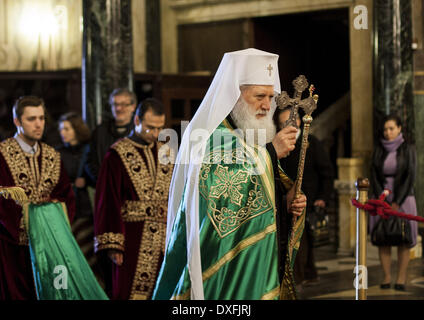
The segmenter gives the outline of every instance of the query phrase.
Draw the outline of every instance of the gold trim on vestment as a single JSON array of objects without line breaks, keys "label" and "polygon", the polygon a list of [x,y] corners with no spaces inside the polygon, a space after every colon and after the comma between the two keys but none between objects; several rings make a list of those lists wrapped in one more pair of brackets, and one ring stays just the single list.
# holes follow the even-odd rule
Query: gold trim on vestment
[{"label": "gold trim on vestment", "polygon": [[[234,248],[229,251],[217,261],[217,262],[202,273],[202,281],[205,282],[215,274],[228,262],[232,260],[237,255],[247,248],[253,245],[266,237],[270,233],[276,232],[276,224],[272,224],[267,226],[264,230],[249,237],[243,240],[237,244]],[[174,295],[170,300],[186,300],[190,297],[190,293],[191,287],[187,291],[182,294]],[[277,288],[264,295],[265,297],[275,291]],[[279,286],[278,291],[272,296],[276,296],[279,294]]]},{"label": "gold trim on vestment", "polygon": [[[145,150],[150,150],[150,147],[137,144],[128,138],[125,138],[120,140],[111,147],[118,153],[134,187],[140,201],[161,200],[167,203],[170,181],[171,183],[173,164],[162,164],[158,160],[158,169],[149,169],[144,160],[135,146],[141,146]],[[157,143],[157,151],[161,148],[162,144]],[[152,174],[156,171],[156,175]],[[155,163],[153,159],[153,164]]]},{"label": "gold trim on vestment", "polygon": [[125,138],[125,143],[129,143],[138,148],[145,149],[152,149],[154,147],[155,143],[153,142],[149,144],[144,144],[138,143],[128,138]]},{"label": "gold trim on vestment", "polygon": [[[238,230],[243,224],[256,217],[272,209],[275,217],[275,200],[273,181],[273,173],[271,164],[267,151],[259,146],[257,152],[253,147],[247,146],[226,121],[223,122],[230,133],[231,137],[235,137],[243,144],[238,148],[231,148],[231,150],[214,150],[205,155],[205,160],[201,168],[199,179],[199,192],[206,202],[208,207],[207,214],[218,235],[221,239]],[[243,200],[244,195],[239,191],[243,184],[249,182],[254,188],[248,192],[247,199]],[[233,207],[218,206],[217,201],[228,198]],[[261,174],[255,174],[255,167],[251,165],[247,159],[256,159],[257,166],[260,167]],[[216,184],[209,187],[207,183],[210,174],[214,174]],[[228,164],[238,164],[235,170],[228,170]],[[213,172],[211,172],[211,165],[218,164]]]},{"label": "gold trim on vestment", "polygon": [[165,222],[146,221],[143,228],[141,242],[139,250],[136,269],[133,280],[130,297],[128,298],[131,300],[147,300],[152,296],[156,281],[157,270],[160,268],[159,262],[161,253],[162,253],[165,246],[166,226]]},{"label": "gold trim on vestment", "polygon": [[[60,154],[51,147],[41,142],[39,146],[41,145],[41,174],[37,178],[39,170],[37,158],[40,152],[40,149],[37,150],[36,154],[32,155],[24,153],[15,138],[10,138],[0,143],[0,151],[5,159],[10,171],[16,186],[22,187],[25,191],[31,203],[41,203],[46,201],[49,197],[51,192],[59,181],[60,175]],[[34,159],[37,164],[33,163],[31,164],[32,170],[27,160],[27,157]]]},{"label": "gold trim on vestment", "polygon": [[117,249],[123,251],[125,251],[125,239],[123,234],[122,233],[118,233],[108,232],[94,237],[94,248],[95,252],[106,249]]},{"label": "gold trim on vestment", "polygon": [[239,242],[234,248],[229,251],[217,261],[217,262],[202,273],[202,281],[206,281],[216,273],[228,262],[248,247],[252,245],[265,238],[267,235],[276,231],[276,224],[274,223],[265,228],[264,230],[249,237]]},{"label": "gold trim on vestment", "polygon": [[[268,192],[268,193],[271,198],[274,207],[275,209],[275,191],[273,181],[274,181],[273,176],[273,172],[272,165],[270,158],[267,151],[264,147],[257,145],[254,147],[247,144],[243,137],[239,136],[236,130],[234,130],[226,119],[223,122],[224,126],[229,130],[236,136],[238,137],[243,146],[249,153],[252,158],[258,160],[256,163],[259,169],[259,172],[263,172],[260,175],[263,183]],[[262,166],[262,163],[259,158],[259,155],[261,155],[266,164],[266,168]],[[268,172],[272,177],[266,177]]]},{"label": "gold trim on vestment", "polygon": [[280,179],[283,185],[287,192],[294,186],[294,182],[279,168],[279,173]]},{"label": "gold trim on vestment", "polygon": [[173,295],[170,300],[189,300],[190,298],[191,292],[191,288],[187,290],[184,294],[178,295]]},{"label": "gold trim on vestment", "polygon": [[[9,138],[0,143],[0,151],[4,158],[7,164],[13,179],[15,185],[23,188],[28,197],[30,203],[40,204],[49,200],[50,195],[59,180],[61,167],[60,154],[53,148],[43,143],[39,143],[39,147],[35,154],[29,154],[24,152],[15,138]],[[19,241],[19,245],[28,245],[28,239],[24,228],[20,228]],[[41,171],[39,167],[38,158],[41,151]],[[21,217],[20,227],[23,227],[24,223]]]},{"label": "gold trim on vestment", "polygon": [[285,269],[281,286],[280,291],[280,300],[296,300],[297,298],[294,280],[293,271],[290,265],[290,259],[288,253],[286,256]]},{"label": "gold trim on vestment", "polygon": [[[292,229],[297,231],[297,230],[302,227],[302,229],[305,222],[306,215],[305,210],[302,213],[297,219],[294,228]],[[296,233],[293,239],[294,247],[292,248],[298,249],[300,245],[300,243],[301,237],[303,233],[301,232],[296,232]]]},{"label": "gold trim on vestment", "polygon": [[134,141],[128,138],[125,138],[125,143],[128,143],[136,147],[136,148],[140,148],[144,150],[144,153],[146,157],[148,166],[146,166],[150,174],[153,181],[155,181],[156,175],[156,169],[155,158],[152,152],[152,148],[153,148],[155,144],[153,143],[146,145],[141,144]]},{"label": "gold trim on vestment", "polygon": [[265,294],[261,297],[261,300],[274,300],[274,298],[279,297],[280,293],[280,286],[277,286],[276,288]]}]

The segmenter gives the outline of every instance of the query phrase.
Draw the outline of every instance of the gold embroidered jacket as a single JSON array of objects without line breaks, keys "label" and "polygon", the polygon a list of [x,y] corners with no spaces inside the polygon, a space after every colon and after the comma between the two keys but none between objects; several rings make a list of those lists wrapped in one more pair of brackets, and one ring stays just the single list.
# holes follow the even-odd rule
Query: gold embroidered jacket
[{"label": "gold embroidered jacket", "polygon": [[[19,186],[23,188],[27,196],[32,203],[42,203],[48,201],[58,201],[66,203],[69,218],[71,222],[75,212],[75,200],[73,191],[68,177],[62,165],[61,161],[60,154],[51,147],[43,143],[39,143],[39,148],[35,154],[28,154],[24,152],[14,138],[9,138],[0,143],[0,185],[4,187],[7,186]],[[6,230],[0,229],[0,237],[6,238],[10,241],[27,246],[28,242],[24,228],[22,216],[22,207],[9,199],[0,199],[0,221]]]},{"label": "gold embroidered jacket", "polygon": [[163,145],[157,143],[146,145],[138,143],[129,138],[124,138],[115,143],[106,155],[100,171],[96,189],[95,222],[95,252],[112,249],[124,252],[124,264],[116,270],[117,274],[113,281],[112,286],[111,299],[150,299],[156,278],[163,256],[166,232],[166,216],[169,187],[172,176],[172,164],[163,164],[158,159],[158,153]]}]

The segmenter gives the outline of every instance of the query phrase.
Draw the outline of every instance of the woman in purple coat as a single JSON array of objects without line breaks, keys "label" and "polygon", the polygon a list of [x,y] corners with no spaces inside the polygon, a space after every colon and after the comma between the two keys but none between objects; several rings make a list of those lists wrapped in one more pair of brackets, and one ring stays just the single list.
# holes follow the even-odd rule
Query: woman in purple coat
[{"label": "woman in purple coat", "polygon": [[[388,115],[384,120],[384,128],[383,135],[384,137],[376,147],[373,154],[371,169],[371,186],[374,198],[378,198],[385,188],[392,191],[386,199],[393,209],[405,213],[417,215],[416,203],[413,188],[415,179],[416,165],[416,160],[415,149],[405,141],[401,132],[401,122],[399,117],[395,115]],[[416,221],[409,221],[411,229],[412,242],[409,244],[398,245],[397,276],[394,289],[404,291],[407,274],[407,269],[409,261],[410,249],[416,245],[418,229]],[[391,278],[391,246],[379,246],[379,255],[381,264],[383,269],[384,277],[380,287],[384,289],[390,288]],[[380,218],[377,216],[370,216],[370,228],[371,232]]]}]

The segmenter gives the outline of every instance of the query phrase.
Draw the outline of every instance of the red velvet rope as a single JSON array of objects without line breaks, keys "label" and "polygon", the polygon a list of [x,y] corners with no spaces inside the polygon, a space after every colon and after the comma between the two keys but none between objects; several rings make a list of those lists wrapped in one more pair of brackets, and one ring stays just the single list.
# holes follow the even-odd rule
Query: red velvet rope
[{"label": "red velvet rope", "polygon": [[381,218],[386,219],[390,216],[396,216],[405,219],[409,220],[413,220],[421,222],[424,222],[424,218],[422,217],[393,210],[387,202],[383,201],[390,192],[389,190],[385,190],[380,196],[379,199],[369,199],[364,205],[355,199],[351,199],[353,205],[358,208],[367,211],[371,216],[379,215]]}]

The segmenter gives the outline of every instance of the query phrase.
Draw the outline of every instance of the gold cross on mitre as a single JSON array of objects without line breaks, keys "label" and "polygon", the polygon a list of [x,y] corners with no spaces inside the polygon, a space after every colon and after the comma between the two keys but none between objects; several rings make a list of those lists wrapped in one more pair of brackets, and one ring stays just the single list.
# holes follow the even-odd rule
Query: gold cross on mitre
[{"label": "gold cross on mitre", "polygon": [[288,106],[291,106],[289,119],[284,123],[283,128],[290,125],[298,128],[296,121],[299,106],[303,109],[306,114],[310,116],[317,106],[318,95],[311,95],[315,89],[313,85],[309,86],[309,90],[310,96],[304,99],[301,99],[302,93],[309,85],[307,80],[304,75],[299,75],[292,83],[295,89],[295,93],[293,98],[290,98],[286,91],[284,91],[276,97],[276,103],[280,109],[284,109]]},{"label": "gold cross on mitre", "polygon": [[268,67],[267,68],[267,69],[269,72],[269,76],[271,76],[271,71],[272,73],[273,68],[270,63]]}]

